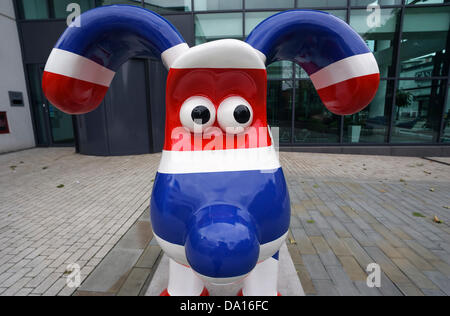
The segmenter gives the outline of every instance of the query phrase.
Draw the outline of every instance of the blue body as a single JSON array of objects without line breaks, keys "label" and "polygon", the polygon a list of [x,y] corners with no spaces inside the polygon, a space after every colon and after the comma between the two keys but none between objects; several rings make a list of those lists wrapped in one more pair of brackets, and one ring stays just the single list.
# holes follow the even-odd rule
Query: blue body
[{"label": "blue body", "polygon": [[151,219],[154,231],[157,236],[170,243],[185,246],[188,261],[196,271],[204,275],[217,278],[233,277],[246,274],[252,270],[256,263],[259,253],[259,246],[273,241],[285,235],[289,228],[290,218],[290,204],[289,195],[282,168],[270,172],[248,171],[189,174],[157,174],[151,201]]}]

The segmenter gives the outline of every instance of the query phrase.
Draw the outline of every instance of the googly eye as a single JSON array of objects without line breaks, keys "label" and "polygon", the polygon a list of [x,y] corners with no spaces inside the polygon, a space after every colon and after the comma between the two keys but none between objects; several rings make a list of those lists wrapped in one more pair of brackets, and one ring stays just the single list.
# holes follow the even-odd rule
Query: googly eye
[{"label": "googly eye", "polygon": [[187,128],[192,132],[204,131],[208,127],[212,126],[214,124],[216,117],[216,112],[215,108],[213,104],[208,98],[199,96],[195,96],[186,100],[183,104],[180,110],[180,120],[183,126]]},{"label": "googly eye", "polygon": [[227,98],[223,101],[219,107],[217,115],[218,117],[218,122],[222,129],[228,133],[234,134],[238,134],[244,132],[245,128],[249,127],[253,122],[253,110],[250,104],[246,100],[241,97],[235,96]]}]

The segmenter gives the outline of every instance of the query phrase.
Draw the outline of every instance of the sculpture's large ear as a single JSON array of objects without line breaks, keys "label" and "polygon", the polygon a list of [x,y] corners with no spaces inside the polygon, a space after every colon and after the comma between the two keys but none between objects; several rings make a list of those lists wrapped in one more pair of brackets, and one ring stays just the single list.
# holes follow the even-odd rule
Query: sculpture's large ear
[{"label": "sculpture's large ear", "polygon": [[307,72],[326,107],[335,114],[346,115],[353,114],[361,110],[371,102],[375,95],[379,85],[379,68],[373,55],[363,40],[349,25],[337,18],[327,13],[307,10],[294,10],[280,13],[270,17],[258,25],[248,37],[247,42],[261,53],[261,57],[267,65],[280,60],[290,60],[296,62]]},{"label": "sculpture's large ear", "polygon": [[94,9],[83,14],[68,28],[58,41],[49,58],[45,68],[43,79],[43,91],[50,102],[64,112],[71,114],[82,114],[93,110],[99,106],[107,91],[116,72],[123,63],[133,57],[142,56],[161,58],[168,69],[174,61],[189,48],[180,34],[169,22],[160,16],[148,10],[133,6],[114,5]]}]

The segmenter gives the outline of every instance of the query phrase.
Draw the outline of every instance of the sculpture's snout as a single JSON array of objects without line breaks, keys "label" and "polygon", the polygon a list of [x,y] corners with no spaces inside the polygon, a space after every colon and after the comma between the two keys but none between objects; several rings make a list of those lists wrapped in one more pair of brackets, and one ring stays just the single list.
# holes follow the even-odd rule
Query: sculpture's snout
[{"label": "sculpture's snout", "polygon": [[249,213],[234,206],[228,205],[214,205],[203,209],[194,214],[186,242],[186,255],[189,263],[194,271],[211,283],[220,284],[225,284],[232,283],[239,280],[249,274],[255,267],[257,263],[260,251],[257,228]]}]

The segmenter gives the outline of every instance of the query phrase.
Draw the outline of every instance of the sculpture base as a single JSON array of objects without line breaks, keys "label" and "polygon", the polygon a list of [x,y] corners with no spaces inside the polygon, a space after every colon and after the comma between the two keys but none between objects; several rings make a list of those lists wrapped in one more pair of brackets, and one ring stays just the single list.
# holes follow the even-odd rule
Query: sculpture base
[{"label": "sculpture base", "polygon": [[[299,279],[294,265],[286,246],[284,244],[280,251],[280,266],[278,286],[278,290],[282,296],[305,296],[301,283]],[[159,296],[163,290],[167,287],[169,272],[169,258],[165,255],[164,255],[154,275],[145,296]],[[237,295],[242,288],[242,281],[236,284],[223,286],[218,285],[206,284],[206,286],[209,292],[210,296],[229,296],[233,297]]]}]

